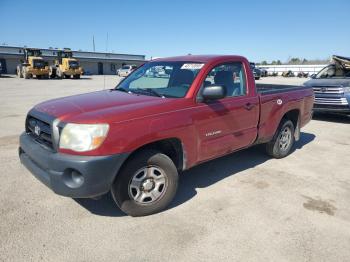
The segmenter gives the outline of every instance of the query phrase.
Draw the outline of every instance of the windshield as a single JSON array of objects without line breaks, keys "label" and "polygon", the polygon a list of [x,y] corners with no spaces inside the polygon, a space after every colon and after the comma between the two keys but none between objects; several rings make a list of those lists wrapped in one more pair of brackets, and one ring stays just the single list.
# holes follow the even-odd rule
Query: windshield
[{"label": "windshield", "polygon": [[73,56],[72,52],[63,52],[62,55],[63,58],[72,58]]},{"label": "windshield", "polygon": [[28,49],[27,52],[28,56],[38,56],[36,57],[41,56],[41,54],[42,54],[40,50],[32,50]]},{"label": "windshield", "polygon": [[200,63],[182,62],[149,62],[137,69],[115,88],[134,93],[141,93],[147,95],[153,95],[178,98],[185,96],[193,81],[204,64]]},{"label": "windshield", "polygon": [[33,66],[36,68],[44,68],[45,66],[45,61],[36,59],[34,60],[33,61]]},{"label": "windshield", "polygon": [[316,76],[315,78],[317,79],[334,78],[346,78],[350,77],[350,70],[347,70],[339,66],[333,65],[329,65],[321,70]]},{"label": "windshield", "polygon": [[79,67],[79,63],[76,61],[69,61],[69,64],[71,68],[75,68]]},{"label": "windshield", "polygon": [[122,69],[126,70],[130,69],[130,66],[123,66]]}]

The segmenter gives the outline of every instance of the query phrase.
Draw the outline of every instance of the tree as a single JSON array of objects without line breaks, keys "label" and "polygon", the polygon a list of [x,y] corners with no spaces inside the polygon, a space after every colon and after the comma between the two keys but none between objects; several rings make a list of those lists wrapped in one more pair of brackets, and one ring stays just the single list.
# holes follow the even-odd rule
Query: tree
[{"label": "tree", "polygon": [[265,60],[261,62],[261,65],[267,65],[268,64],[267,61],[265,61]]},{"label": "tree", "polygon": [[302,61],[298,58],[292,58],[289,60],[289,64],[300,64],[301,62]]},{"label": "tree", "polygon": [[278,65],[282,65],[282,62],[279,60],[277,60],[276,64]]}]

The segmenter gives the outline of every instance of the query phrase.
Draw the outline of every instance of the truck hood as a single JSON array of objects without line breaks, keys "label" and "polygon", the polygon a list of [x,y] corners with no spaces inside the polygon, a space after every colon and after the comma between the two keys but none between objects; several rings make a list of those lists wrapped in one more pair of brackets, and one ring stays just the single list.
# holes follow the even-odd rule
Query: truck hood
[{"label": "truck hood", "polygon": [[118,121],[129,120],[138,117],[145,116],[152,113],[162,111],[162,107],[166,106],[170,102],[177,99],[172,99],[124,93],[119,91],[111,90],[105,90],[96,92],[50,100],[39,104],[35,106],[35,109],[42,112],[60,119],[60,120],[65,122],[82,123],[117,122]]},{"label": "truck hood", "polygon": [[312,79],[304,83],[304,85],[309,87],[318,86],[338,87],[346,87],[350,86],[350,78],[343,78],[339,79]]}]

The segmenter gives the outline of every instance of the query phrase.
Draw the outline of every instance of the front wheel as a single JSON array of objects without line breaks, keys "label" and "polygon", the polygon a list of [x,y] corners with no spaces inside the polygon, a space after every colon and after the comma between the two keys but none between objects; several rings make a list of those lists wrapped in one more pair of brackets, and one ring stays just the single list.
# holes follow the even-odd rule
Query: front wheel
[{"label": "front wheel", "polygon": [[167,207],[173,199],[176,193],[178,182],[178,173],[176,167],[171,159],[167,156],[156,150],[145,150],[138,153],[131,158],[121,170],[112,186],[111,192],[114,200],[121,210],[127,214],[133,216],[143,216],[153,214],[159,212]]},{"label": "front wheel", "polygon": [[283,120],[279,126],[279,127],[274,137],[270,142],[266,144],[266,150],[268,154],[269,155],[275,158],[281,158],[285,157],[290,154],[292,148],[295,142],[294,133],[295,128],[293,122],[289,120]]}]

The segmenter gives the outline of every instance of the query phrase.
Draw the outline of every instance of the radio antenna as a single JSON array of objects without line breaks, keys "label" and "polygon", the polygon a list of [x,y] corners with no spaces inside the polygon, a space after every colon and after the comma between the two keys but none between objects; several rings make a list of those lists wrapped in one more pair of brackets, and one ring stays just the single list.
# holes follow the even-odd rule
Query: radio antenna
[{"label": "radio antenna", "polygon": [[[107,53],[108,51],[108,36],[109,38],[108,33],[107,31],[106,40],[106,48],[105,52]],[[105,89],[106,82],[105,81],[105,74],[106,73],[102,72],[103,74],[104,84],[104,88],[102,89]]]}]

